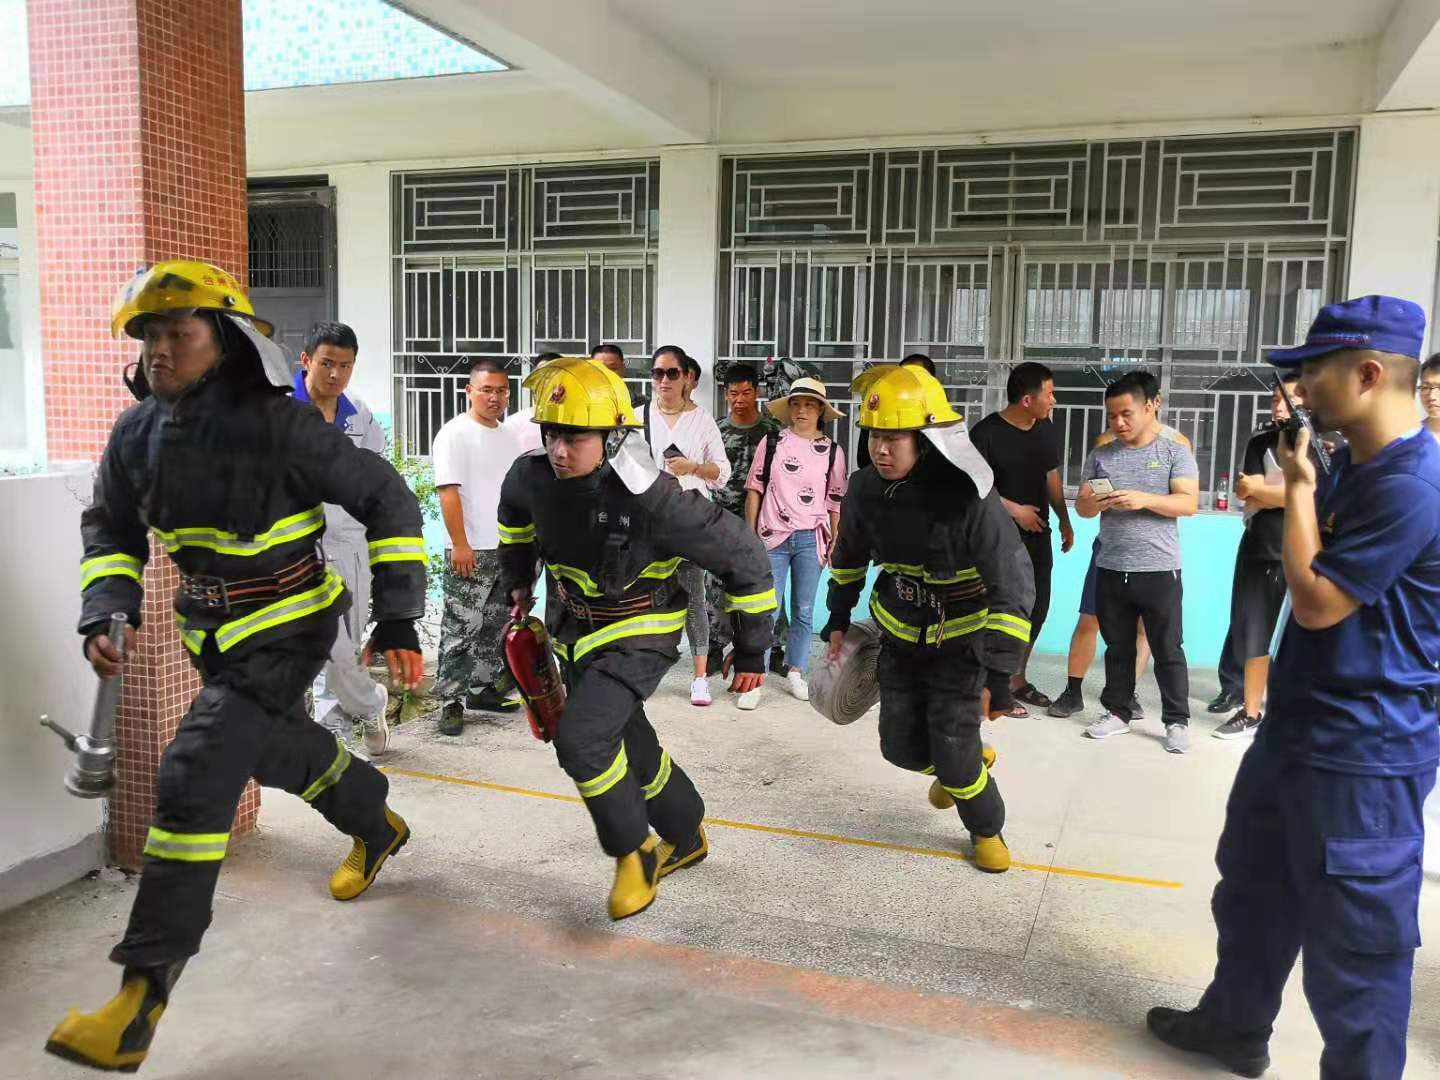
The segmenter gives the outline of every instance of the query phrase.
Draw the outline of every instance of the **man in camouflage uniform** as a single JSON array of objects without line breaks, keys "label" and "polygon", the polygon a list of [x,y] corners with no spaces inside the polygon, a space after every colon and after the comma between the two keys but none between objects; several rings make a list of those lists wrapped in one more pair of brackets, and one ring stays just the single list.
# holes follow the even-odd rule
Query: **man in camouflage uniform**
[{"label": "man in camouflage uniform", "polygon": [[[728,413],[718,424],[732,471],[728,483],[713,493],[713,500],[725,510],[744,519],[745,485],[755,453],[768,434],[780,431],[778,422],[766,411],[759,409],[760,379],[755,367],[742,363],[733,363],[725,370],[724,381]],[[732,642],[731,618],[725,613],[723,592],[714,576],[706,578],[710,617],[710,670],[719,671],[725,651]],[[777,644],[783,642],[784,630],[775,631]]]},{"label": "man in camouflage uniform", "polygon": [[435,696],[442,704],[438,727],[443,735],[460,735],[466,711],[497,712],[519,707],[513,683],[503,659],[502,633],[509,614],[509,600],[495,585],[499,576],[497,514],[500,481],[522,447],[513,430],[504,424],[509,395],[509,381],[503,365],[489,357],[475,361],[465,391],[470,408],[448,421],[437,435],[432,448],[435,484],[449,541],[443,582],[444,602]]}]

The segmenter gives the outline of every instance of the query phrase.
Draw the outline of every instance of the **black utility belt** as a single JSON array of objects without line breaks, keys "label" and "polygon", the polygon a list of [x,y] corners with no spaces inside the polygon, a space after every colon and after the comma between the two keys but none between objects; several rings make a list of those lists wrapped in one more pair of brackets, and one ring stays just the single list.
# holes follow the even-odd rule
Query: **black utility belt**
[{"label": "black utility belt", "polygon": [[211,619],[230,615],[235,606],[281,599],[315,586],[324,579],[326,565],[317,553],[311,552],[296,562],[272,574],[243,579],[227,579],[219,576],[182,574],[175,605],[177,611],[190,619],[198,617]]},{"label": "black utility belt", "polygon": [[590,599],[568,588],[557,578],[557,591],[561,605],[576,619],[594,626],[602,626],[651,611],[664,609],[674,594],[674,589],[669,581],[660,582],[650,591],[615,600],[604,598]]},{"label": "black utility belt", "polygon": [[944,584],[930,584],[908,576],[892,574],[889,579],[890,589],[898,600],[918,608],[942,612],[947,604],[960,603],[976,600],[985,594],[984,584],[977,579],[964,582]]}]

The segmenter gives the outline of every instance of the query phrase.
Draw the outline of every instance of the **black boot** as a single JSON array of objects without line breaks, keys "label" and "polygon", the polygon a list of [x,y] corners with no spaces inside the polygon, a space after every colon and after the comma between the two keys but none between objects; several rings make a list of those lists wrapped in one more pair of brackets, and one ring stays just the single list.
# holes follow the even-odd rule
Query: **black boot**
[{"label": "black boot", "polygon": [[1184,1011],[1157,1006],[1147,1013],[1147,1026],[1157,1038],[1176,1049],[1210,1055],[1237,1075],[1249,1078],[1260,1078],[1269,1066],[1268,1037],[1257,1034],[1243,1034],[1223,1029],[1199,1009]]},{"label": "black boot", "polygon": [[124,968],[121,991],[93,1014],[72,1009],[50,1035],[45,1048],[50,1053],[70,1061],[105,1071],[136,1072],[145,1059],[157,1025],[168,1003],[169,993],[187,962],[183,960],[162,966]]},{"label": "black boot", "polygon": [[708,841],[702,825],[689,841],[678,845],[662,842],[660,849],[660,862],[659,877],[662,878],[679,869],[703,861],[708,854]]}]

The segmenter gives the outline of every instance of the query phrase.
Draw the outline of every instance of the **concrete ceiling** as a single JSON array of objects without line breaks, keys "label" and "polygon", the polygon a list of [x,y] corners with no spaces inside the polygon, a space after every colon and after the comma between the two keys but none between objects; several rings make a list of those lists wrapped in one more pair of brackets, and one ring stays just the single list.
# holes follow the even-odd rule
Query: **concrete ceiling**
[{"label": "concrete ceiling", "polygon": [[1104,0],[1096,4],[1067,0],[847,0],[730,0],[718,5],[689,0],[607,0],[612,10],[629,24],[722,82],[775,81],[852,70],[861,76],[915,66],[952,65],[1008,53],[1119,55],[1144,51],[1269,50],[1350,43],[1378,37],[1390,21],[1398,0]]}]

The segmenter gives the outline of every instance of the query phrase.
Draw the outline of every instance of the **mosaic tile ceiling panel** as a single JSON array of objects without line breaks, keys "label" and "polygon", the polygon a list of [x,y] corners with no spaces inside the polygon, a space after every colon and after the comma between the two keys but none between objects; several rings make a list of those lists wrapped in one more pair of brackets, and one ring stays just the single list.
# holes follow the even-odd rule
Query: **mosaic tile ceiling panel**
[{"label": "mosaic tile ceiling panel", "polygon": [[[429,26],[383,0],[245,0],[244,11],[246,91],[293,87],[404,79],[506,70],[505,64]],[[12,48],[0,70],[0,107],[23,106],[30,102],[28,60],[24,48]],[[25,0],[0,0],[0,39],[13,44],[26,42]]]}]

